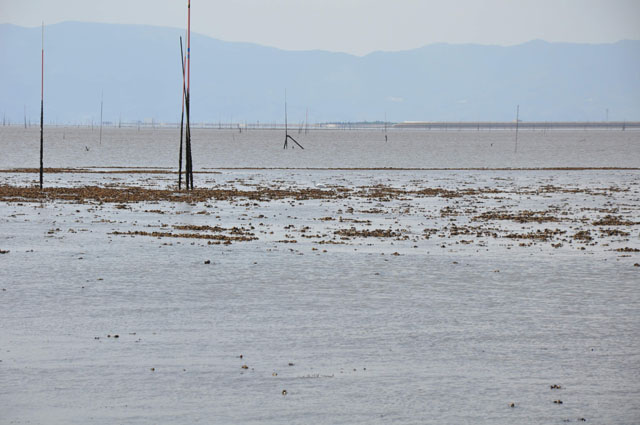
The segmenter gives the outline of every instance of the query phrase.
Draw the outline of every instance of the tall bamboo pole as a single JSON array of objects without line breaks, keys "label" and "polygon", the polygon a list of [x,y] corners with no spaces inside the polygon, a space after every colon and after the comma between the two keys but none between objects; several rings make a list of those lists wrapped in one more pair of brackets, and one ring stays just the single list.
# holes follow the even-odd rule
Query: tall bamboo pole
[{"label": "tall bamboo pole", "polygon": [[187,186],[193,189],[193,173],[192,156],[191,143],[190,120],[190,23],[191,9],[190,5],[191,1],[188,0],[188,15],[187,38],[187,77],[186,100],[187,132],[186,148],[187,152],[187,171],[188,175]]},{"label": "tall bamboo pole", "polygon": [[187,93],[189,92],[190,88],[190,14],[191,16],[190,0],[188,0],[188,17],[187,38]]},{"label": "tall bamboo pole", "polygon": [[185,81],[185,61],[183,49],[182,37],[180,37],[181,62],[182,70],[183,81],[182,94],[182,108],[180,130],[180,136],[179,159],[179,172],[178,189],[181,190],[182,174],[182,164],[183,142],[183,133],[185,106],[185,94],[186,90]]},{"label": "tall bamboo pole", "polygon": [[188,90],[185,97],[186,127],[185,133],[186,143],[186,173],[185,181],[187,189],[193,189],[192,159],[191,152],[191,142],[190,119],[190,96]]},{"label": "tall bamboo pole", "polygon": [[[189,190],[191,186],[191,178],[190,165],[191,165],[189,152],[190,138],[190,115],[189,98],[189,94],[185,84],[183,84],[183,90],[185,102],[184,101],[186,117],[185,140],[186,157],[185,172],[185,182],[187,190]],[[183,82],[187,81],[186,80],[186,72],[183,64]],[[181,52],[182,50],[182,42],[181,44]],[[186,58],[184,63],[186,62]]]},{"label": "tall bamboo pole", "polygon": [[39,178],[40,176],[39,185],[40,189],[44,188],[43,187],[43,105],[44,71],[44,21],[42,24],[42,39],[41,62],[41,118],[40,122],[41,126],[40,130],[40,161]]}]

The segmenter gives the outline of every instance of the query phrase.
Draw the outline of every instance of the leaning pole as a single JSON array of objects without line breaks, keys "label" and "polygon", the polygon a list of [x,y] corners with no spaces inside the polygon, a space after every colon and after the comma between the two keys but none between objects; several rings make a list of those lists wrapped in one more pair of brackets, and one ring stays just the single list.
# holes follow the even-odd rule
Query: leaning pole
[{"label": "leaning pole", "polygon": [[178,177],[178,190],[181,190],[182,174],[182,164],[183,142],[184,126],[185,104],[186,91],[185,76],[185,67],[183,49],[182,37],[180,37],[180,52],[181,56],[182,76],[182,108],[180,128],[179,160]]}]

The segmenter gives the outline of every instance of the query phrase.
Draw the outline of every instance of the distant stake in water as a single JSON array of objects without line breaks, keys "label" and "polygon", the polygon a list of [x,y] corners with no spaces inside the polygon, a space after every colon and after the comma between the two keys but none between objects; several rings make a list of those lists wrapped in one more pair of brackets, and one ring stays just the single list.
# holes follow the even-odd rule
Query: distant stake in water
[{"label": "distant stake in water", "polygon": [[44,21],[42,24],[42,39],[41,62],[41,118],[40,122],[41,126],[40,138],[40,153],[39,186],[41,190],[43,187],[43,98],[44,76]]},{"label": "distant stake in water", "polygon": [[516,124],[515,143],[515,151],[513,152],[517,153],[517,149],[518,145],[517,146],[518,138],[519,120],[519,105],[517,105]]},{"label": "distant stake in water", "polygon": [[100,117],[100,131],[99,140],[101,146],[102,136],[103,118],[103,90],[101,93],[101,98]]},{"label": "distant stake in water", "polygon": [[304,150],[304,147],[297,142],[293,137],[288,134],[288,127],[287,106],[287,100],[286,89],[285,91],[285,132],[284,149],[287,149],[288,145],[288,140],[290,139],[297,145],[302,149]]},{"label": "distant stake in water", "polygon": [[385,137],[385,142],[389,141],[388,140],[387,129],[387,115],[385,111],[384,131]]}]

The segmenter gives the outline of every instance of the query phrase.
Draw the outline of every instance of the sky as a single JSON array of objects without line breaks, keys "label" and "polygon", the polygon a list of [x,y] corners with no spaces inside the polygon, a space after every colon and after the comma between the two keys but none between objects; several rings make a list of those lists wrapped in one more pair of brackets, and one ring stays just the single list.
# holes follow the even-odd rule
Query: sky
[{"label": "sky", "polygon": [[[406,50],[434,43],[514,45],[536,39],[553,42],[610,43],[625,39],[640,39],[640,0],[231,0],[192,0],[192,31],[223,40],[249,42],[291,50],[327,50],[362,55],[378,50],[391,51]],[[186,25],[186,0],[0,0],[0,22],[26,26],[38,26],[44,20],[46,24],[70,21],[156,25],[182,28]]]}]

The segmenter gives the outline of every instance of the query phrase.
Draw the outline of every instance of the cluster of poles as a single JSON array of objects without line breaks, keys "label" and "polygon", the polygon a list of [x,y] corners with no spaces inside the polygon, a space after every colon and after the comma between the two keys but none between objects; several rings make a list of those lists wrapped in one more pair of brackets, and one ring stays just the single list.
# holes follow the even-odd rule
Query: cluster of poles
[{"label": "cluster of poles", "polygon": [[[193,190],[193,170],[191,140],[190,117],[190,15],[191,9],[189,0],[188,5],[187,43],[187,53],[185,59],[182,36],[180,39],[180,52],[182,71],[182,107],[180,131],[179,163],[178,176],[178,190],[182,189],[182,172],[183,158],[183,139],[184,137],[185,155],[185,186],[187,190]],[[186,128],[185,125],[185,112],[186,114]]]},{"label": "cluster of poles", "polygon": [[[184,183],[187,190],[194,190],[191,137],[190,116],[190,26],[191,4],[190,0],[188,1],[187,35],[186,46],[186,55],[185,55],[182,36],[180,39],[180,53],[182,72],[182,95],[179,155],[178,180],[178,190],[182,190],[183,162],[184,155]],[[41,73],[41,105],[40,128],[40,153],[39,186],[41,190],[43,187],[43,173],[44,133],[43,129],[44,117],[44,21],[42,27]],[[284,148],[288,148],[288,142],[291,141],[300,148],[305,149],[288,133],[287,116],[286,91],[285,93],[285,133]],[[101,101],[101,117],[100,142],[102,138],[102,98]]]},{"label": "cluster of poles", "polygon": [[[188,0],[188,7],[187,38],[186,53],[186,57],[184,53],[182,36],[180,39],[180,49],[182,73],[182,107],[180,133],[180,140],[178,190],[182,190],[183,158],[183,150],[185,154],[185,186],[187,190],[194,190],[193,175],[193,169],[191,139],[190,116],[190,26],[191,4],[190,0]],[[39,185],[41,190],[43,187],[43,175],[44,169],[43,165],[44,143],[44,21],[42,27],[41,71],[41,105],[40,128],[40,152]],[[102,137],[102,99],[101,102],[101,127],[100,140]],[[186,116],[186,126],[185,123],[185,114]]]},{"label": "cluster of poles", "polygon": [[[182,36],[180,39],[180,52],[182,72],[182,94],[179,155],[178,180],[178,190],[182,190],[183,160],[184,155],[184,183],[187,190],[194,190],[190,118],[190,30],[191,2],[192,1],[188,0],[187,34],[186,47],[186,55],[185,55]],[[43,187],[43,174],[44,170],[43,165],[44,143],[44,22],[42,22],[42,31],[41,68],[41,99],[40,134],[40,153],[39,186],[41,190]],[[291,147],[297,146],[301,149],[305,148],[288,133],[287,104],[285,90],[285,130],[284,149],[289,148],[289,141],[292,141]],[[103,101],[101,96],[101,112],[100,143],[102,138],[102,113]]]}]

